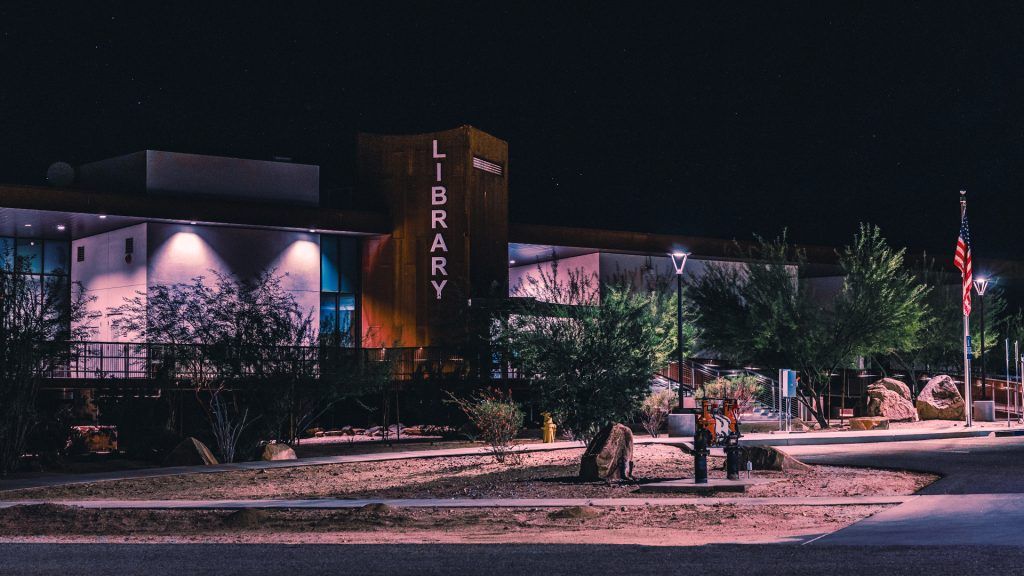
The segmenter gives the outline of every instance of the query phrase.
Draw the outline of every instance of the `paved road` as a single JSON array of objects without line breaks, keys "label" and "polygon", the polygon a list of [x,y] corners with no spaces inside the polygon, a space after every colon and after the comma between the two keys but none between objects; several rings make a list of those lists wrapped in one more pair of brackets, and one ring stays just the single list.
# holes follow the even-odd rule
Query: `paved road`
[{"label": "paved road", "polygon": [[[808,463],[897,468],[937,473],[944,476],[920,493],[930,497],[911,500],[818,540],[815,545],[937,545],[990,544],[1024,547],[1024,437],[983,438],[846,446],[810,446],[786,447],[787,452]],[[1017,573],[1024,573],[1023,567]]]},{"label": "paved road", "polygon": [[924,490],[920,494],[989,494],[1024,493],[1024,437],[1006,437],[1002,438],[979,438],[897,442],[877,444],[804,446],[793,446],[782,448],[788,453],[808,463],[893,468],[938,473],[944,477]]},{"label": "paved road", "polygon": [[657,547],[589,545],[259,545],[134,545],[116,544],[51,546],[20,544],[0,546],[0,575],[25,576],[85,574],[92,576],[183,576],[279,575],[298,576],[310,574],[452,576],[521,574],[530,576],[654,574],[697,574],[701,576],[824,574],[831,576],[857,575],[952,576],[991,574],[1020,574],[1024,561],[1024,550],[1019,548],[975,547],[911,548],[904,547],[752,546]]}]

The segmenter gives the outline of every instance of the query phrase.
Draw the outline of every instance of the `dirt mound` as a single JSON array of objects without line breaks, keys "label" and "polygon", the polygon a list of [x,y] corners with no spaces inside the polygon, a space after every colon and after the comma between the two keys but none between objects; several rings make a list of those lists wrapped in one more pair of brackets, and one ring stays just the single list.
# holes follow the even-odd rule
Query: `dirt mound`
[{"label": "dirt mound", "polygon": [[259,527],[269,519],[269,515],[267,511],[259,509],[242,509],[234,512],[225,517],[223,521],[225,526],[236,529],[251,529]]},{"label": "dirt mound", "polygon": [[550,513],[548,516],[553,519],[576,519],[580,520],[597,518],[602,515],[601,509],[589,506],[573,506]]},{"label": "dirt mound", "polygon": [[390,515],[395,512],[395,508],[383,503],[372,503],[363,506],[358,509],[361,512],[366,514],[381,515]]}]

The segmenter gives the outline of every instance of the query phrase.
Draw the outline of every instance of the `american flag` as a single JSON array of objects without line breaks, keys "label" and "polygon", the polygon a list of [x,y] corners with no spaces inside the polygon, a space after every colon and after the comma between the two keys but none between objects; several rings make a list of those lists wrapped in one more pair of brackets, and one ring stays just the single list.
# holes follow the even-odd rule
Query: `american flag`
[{"label": "american flag", "polygon": [[962,273],[962,293],[963,315],[968,316],[971,311],[972,265],[971,246],[967,219],[966,214],[966,208],[963,208],[960,229],[955,251],[954,264]]}]

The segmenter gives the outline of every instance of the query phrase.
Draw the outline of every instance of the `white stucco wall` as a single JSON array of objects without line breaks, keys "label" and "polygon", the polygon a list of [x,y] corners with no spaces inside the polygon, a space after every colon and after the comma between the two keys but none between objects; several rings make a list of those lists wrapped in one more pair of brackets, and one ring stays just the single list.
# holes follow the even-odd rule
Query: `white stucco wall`
[{"label": "white stucco wall", "polygon": [[150,223],[148,242],[148,286],[188,282],[194,277],[203,276],[212,281],[212,270],[230,273],[242,278],[250,278],[265,270],[276,269],[278,274],[285,274],[282,284],[284,289],[290,292],[305,311],[312,312],[314,324],[318,325],[320,274],[320,247],[319,234],[282,231],[156,223]]},{"label": "white stucco wall", "polygon": [[[80,283],[88,295],[96,298],[86,306],[89,312],[100,313],[99,319],[92,321],[97,330],[93,339],[100,341],[126,341],[112,331],[110,309],[123,304],[125,298],[131,298],[146,290],[147,274],[146,223],[72,241],[71,260],[71,277],[73,282]],[[125,258],[125,238],[133,238],[134,248],[130,263]],[[78,247],[84,247],[85,257],[83,262],[77,262]]]},{"label": "white stucco wall", "polygon": [[[531,286],[529,278],[539,279],[541,275],[549,275],[552,271],[552,261],[542,263],[514,266],[509,268],[509,295],[516,297],[533,297],[543,301],[550,300],[544,294],[536,292]],[[595,297],[599,289],[600,265],[600,253],[594,253],[571,257],[558,260],[558,282],[568,282],[568,275],[570,270],[574,270],[591,277]]]},{"label": "white stucco wall", "polygon": [[[233,274],[242,278],[251,278],[263,270],[276,269],[278,274],[284,274],[283,288],[292,294],[303,309],[312,314],[315,328],[319,322],[320,250],[318,234],[280,231],[154,223],[145,223],[73,241],[71,274],[73,282],[80,282],[89,295],[95,297],[88,309],[101,315],[93,322],[98,330],[92,339],[100,341],[129,341],[137,338],[122,338],[112,331],[110,310],[124,303],[125,298],[132,298],[158,284],[186,283],[198,275],[213,281],[212,270]],[[125,260],[124,243],[129,237],[134,239],[134,250],[130,263]],[[85,261],[76,262],[78,246],[85,247]]]}]

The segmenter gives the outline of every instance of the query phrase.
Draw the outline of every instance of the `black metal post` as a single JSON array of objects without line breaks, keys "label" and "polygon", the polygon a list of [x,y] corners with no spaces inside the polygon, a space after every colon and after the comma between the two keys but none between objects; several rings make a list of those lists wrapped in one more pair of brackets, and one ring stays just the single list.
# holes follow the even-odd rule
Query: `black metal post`
[{"label": "black metal post", "polygon": [[707,459],[709,452],[707,440],[703,429],[701,429],[698,422],[697,430],[694,439],[694,480],[695,484],[707,484]]},{"label": "black metal post", "polygon": [[682,302],[683,289],[682,274],[677,272],[677,362],[678,400],[678,408],[682,410],[683,404],[683,314],[681,302]]},{"label": "black metal post", "polygon": [[985,352],[985,324],[984,301],[984,293],[979,293],[979,300],[981,320],[980,330],[981,342],[980,354],[981,368],[982,394],[982,400],[987,399],[986,390],[986,375]]},{"label": "black metal post", "polygon": [[727,457],[727,479],[732,480],[739,480],[740,449],[738,443],[738,435],[730,434],[727,440],[727,444],[725,450]]}]

